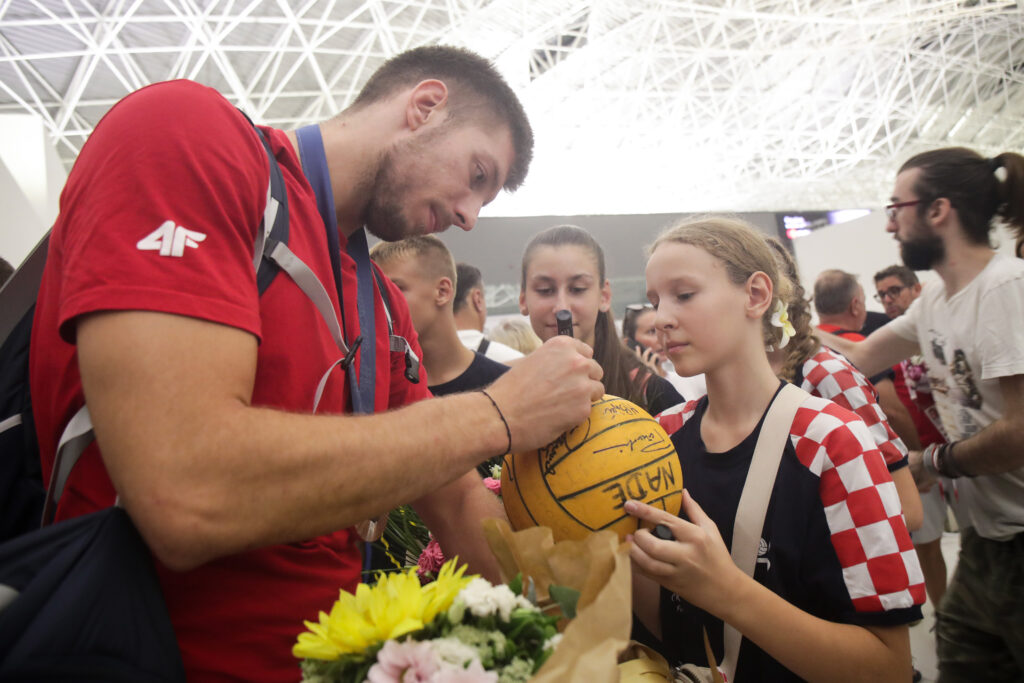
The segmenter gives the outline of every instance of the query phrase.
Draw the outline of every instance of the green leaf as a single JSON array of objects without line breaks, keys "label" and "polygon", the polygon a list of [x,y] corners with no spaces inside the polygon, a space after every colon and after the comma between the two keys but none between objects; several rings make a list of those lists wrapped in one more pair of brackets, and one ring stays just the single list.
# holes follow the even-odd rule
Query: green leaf
[{"label": "green leaf", "polygon": [[575,618],[577,603],[581,593],[577,590],[569,587],[554,585],[549,586],[549,593],[552,599],[554,599],[561,609],[564,616],[569,619]]},{"label": "green leaf", "polygon": [[518,573],[508,584],[511,591],[516,595],[522,595],[522,589],[523,585],[522,578],[522,574]]}]

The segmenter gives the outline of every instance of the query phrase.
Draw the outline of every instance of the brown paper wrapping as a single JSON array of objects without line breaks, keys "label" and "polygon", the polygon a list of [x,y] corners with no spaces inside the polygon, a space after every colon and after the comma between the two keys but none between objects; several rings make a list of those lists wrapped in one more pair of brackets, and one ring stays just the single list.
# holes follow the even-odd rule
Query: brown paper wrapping
[{"label": "brown paper wrapping", "polygon": [[539,602],[546,601],[551,584],[571,587],[581,592],[576,617],[564,625],[561,641],[550,658],[532,679],[532,683],[615,683],[619,681],[618,656],[629,644],[631,625],[631,571],[627,545],[619,543],[617,535],[610,531],[598,532],[581,541],[554,542],[549,528],[535,527],[513,532],[506,522],[498,520],[484,520],[484,532],[501,568],[503,580],[507,581],[522,573],[524,584],[532,577]]}]

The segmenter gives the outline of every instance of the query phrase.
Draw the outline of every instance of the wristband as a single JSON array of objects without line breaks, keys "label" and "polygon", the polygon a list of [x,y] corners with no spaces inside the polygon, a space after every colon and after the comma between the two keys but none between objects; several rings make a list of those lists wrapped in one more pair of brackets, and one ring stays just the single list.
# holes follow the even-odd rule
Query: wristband
[{"label": "wristband", "polygon": [[953,448],[957,442],[950,442],[943,445],[938,455],[937,462],[938,468],[941,473],[949,478],[953,479],[961,477],[969,477],[973,476],[964,471],[958,464],[953,455]]},{"label": "wristband", "polygon": [[953,456],[953,447],[958,442],[949,442],[951,443],[935,444],[929,445],[922,453],[922,466],[933,476],[941,476],[951,479],[974,476],[965,472],[957,463]]},{"label": "wristband", "polygon": [[936,461],[936,455],[940,448],[940,444],[929,444],[924,450],[922,454],[922,465],[924,470],[933,477],[939,476],[941,474],[938,469]]},{"label": "wristband", "polygon": [[512,446],[511,430],[507,421],[501,410],[491,395],[485,390],[480,390],[481,393],[491,402],[498,414],[505,428],[508,441],[508,445],[503,454],[511,452]]}]

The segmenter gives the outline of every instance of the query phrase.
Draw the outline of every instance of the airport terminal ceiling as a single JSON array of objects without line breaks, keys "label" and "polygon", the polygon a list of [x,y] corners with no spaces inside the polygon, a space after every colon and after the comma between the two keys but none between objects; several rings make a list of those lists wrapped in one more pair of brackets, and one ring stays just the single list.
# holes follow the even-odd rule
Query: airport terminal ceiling
[{"label": "airport terminal ceiling", "polygon": [[63,162],[69,167],[95,123],[119,97],[150,82],[187,77],[217,88],[258,122],[288,128],[323,119],[346,107],[365,79],[385,58],[410,47],[439,43],[466,46],[492,59],[520,95],[535,127],[538,148],[529,180],[517,194],[497,199],[484,216],[650,213],[714,210],[759,211],[877,207],[888,195],[898,162],[918,150],[960,144],[988,153],[1024,150],[1024,11],[1018,3],[980,0],[735,0],[711,1],[603,0],[368,0],[0,0],[0,114],[33,112],[42,118]]}]

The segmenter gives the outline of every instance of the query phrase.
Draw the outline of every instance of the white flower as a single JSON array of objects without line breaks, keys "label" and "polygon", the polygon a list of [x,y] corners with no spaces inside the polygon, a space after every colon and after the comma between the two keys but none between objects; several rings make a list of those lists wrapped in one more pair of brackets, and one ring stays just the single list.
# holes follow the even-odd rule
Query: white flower
[{"label": "white flower", "polygon": [[788,343],[790,338],[796,334],[795,329],[788,317],[788,311],[786,306],[781,299],[777,299],[771,320],[771,325],[775,327],[781,328],[781,339],[777,348],[784,348]]},{"label": "white flower", "polygon": [[560,642],[563,637],[561,633],[556,633],[544,643],[543,649],[545,651],[554,649]]},{"label": "white flower", "polygon": [[515,595],[505,583],[494,587],[487,580],[480,578],[475,578],[462,590],[455,602],[461,601],[474,616],[481,617],[498,614],[503,621],[509,621],[512,611],[518,607],[533,608],[532,604],[526,599]]},{"label": "white flower", "polygon": [[462,669],[470,667],[474,661],[479,663],[479,658],[476,649],[456,638],[449,637],[428,641],[443,666],[449,666]]}]

